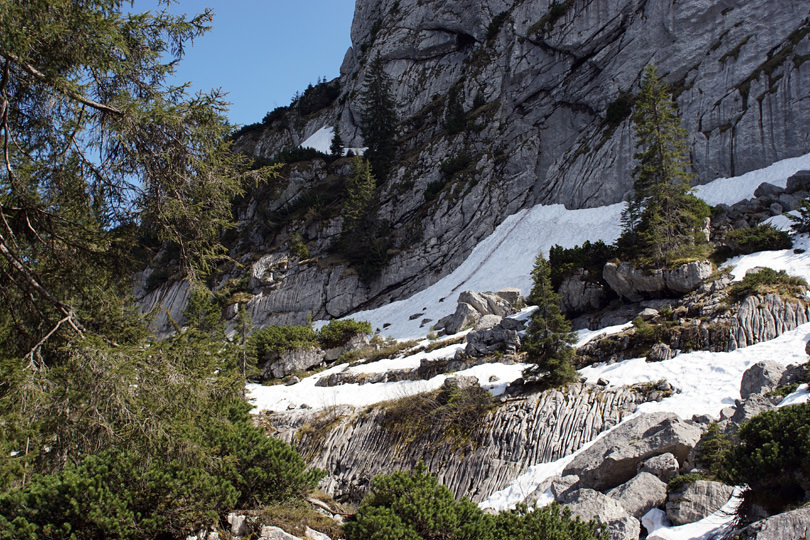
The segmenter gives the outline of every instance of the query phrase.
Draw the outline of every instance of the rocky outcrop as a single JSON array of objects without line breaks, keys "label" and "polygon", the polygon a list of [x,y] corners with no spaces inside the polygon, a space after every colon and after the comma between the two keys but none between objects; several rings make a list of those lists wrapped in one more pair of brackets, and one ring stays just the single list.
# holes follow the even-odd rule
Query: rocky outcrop
[{"label": "rocky outcrop", "polygon": [[733,325],[731,332],[729,349],[733,350],[776,338],[784,333],[810,321],[810,306],[803,300],[792,298],[786,298],[776,294],[769,294],[762,296],[750,296],[743,300],[732,321]]},{"label": "rocky outcrop", "polygon": [[171,333],[175,330],[175,325],[182,326],[185,322],[184,314],[191,291],[190,284],[186,281],[176,281],[164,283],[146,294],[136,289],[136,298],[142,314],[151,314],[149,321],[149,327],[161,336]]},{"label": "rocky outcrop", "polygon": [[270,353],[262,368],[262,379],[267,380],[275,378],[283,378],[296,372],[306,370],[316,366],[325,360],[325,352],[318,348],[314,347],[306,349],[291,349],[285,350],[279,353]]},{"label": "rocky outcrop", "polygon": [[386,407],[357,410],[345,406],[326,411],[297,410],[267,415],[266,420],[276,429],[276,436],[297,446],[312,465],[331,472],[321,485],[327,492],[341,499],[359,501],[373,476],[413,467],[422,459],[438,480],[458,496],[467,496],[478,502],[505,486],[531,465],[552,461],[571,453],[603,431],[618,424],[642,399],[639,394],[629,389],[606,390],[598,387],[575,384],[564,392],[554,390],[510,399],[482,418],[479,429],[473,430],[469,438],[460,440],[434,429],[412,440],[402,440],[393,432],[385,428]]},{"label": "rocky outcrop", "polygon": [[666,483],[678,473],[680,465],[676,457],[670,453],[664,453],[646,460],[639,465],[639,473],[650,473]]},{"label": "rocky outcrop", "polygon": [[697,289],[712,272],[712,264],[708,261],[696,261],[681,265],[672,269],[658,269],[648,270],[635,268],[632,264],[627,262],[617,263],[610,262],[606,263],[603,269],[603,278],[616,294],[631,301],[636,302],[649,297],[663,297],[673,293],[678,294],[683,294]]},{"label": "rocky outcrop", "polygon": [[628,421],[598,440],[589,448],[576,457],[564,470],[562,474],[575,474],[579,476],[581,486],[599,490],[609,489],[628,481],[634,476],[640,464],[651,457],[666,453],[672,453],[682,466],[689,452],[698,442],[702,433],[701,428],[670,413],[654,413],[641,415]]},{"label": "rocky outcrop", "polygon": [[[483,316],[494,316],[502,318],[518,311],[513,305],[518,303],[522,298],[518,289],[505,289],[497,292],[486,292],[464,291],[459,295],[456,311],[452,314],[439,320],[434,326],[434,330],[443,330],[446,335],[454,334],[470,326],[477,324]],[[490,325],[490,329],[497,323]]]},{"label": "rocky outcrop", "polygon": [[[464,354],[471,357],[491,355],[498,351],[502,351],[508,354],[515,354],[521,346],[521,340],[519,335],[525,328],[523,322],[515,319],[487,315],[483,317],[479,323],[466,337],[467,344],[464,350]],[[481,322],[490,317],[495,317],[490,321],[495,323],[490,327],[479,328]]]},{"label": "rocky outcrop", "polygon": [[611,298],[611,293],[602,284],[589,279],[588,270],[580,269],[572,275],[564,279],[557,290],[560,300],[560,306],[563,312],[569,317],[584,313],[597,311],[605,306],[607,301]]},{"label": "rocky outcrop", "polygon": [[739,531],[735,531],[731,536],[747,540],[770,540],[801,539],[810,537],[810,507],[805,507],[772,516],[752,524]]},{"label": "rocky outcrop", "polygon": [[711,514],[722,507],[729,499],[733,492],[733,487],[718,482],[703,480],[698,480],[681,487],[670,493],[666,505],[666,511],[668,519],[675,525],[681,525],[697,521]]}]

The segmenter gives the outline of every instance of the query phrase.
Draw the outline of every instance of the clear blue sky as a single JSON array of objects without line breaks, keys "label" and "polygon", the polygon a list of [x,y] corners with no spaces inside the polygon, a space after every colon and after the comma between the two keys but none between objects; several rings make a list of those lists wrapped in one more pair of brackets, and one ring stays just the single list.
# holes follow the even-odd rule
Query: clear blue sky
[{"label": "clear blue sky", "polygon": [[[325,77],[329,80],[337,76],[346,51],[350,45],[350,28],[354,10],[355,0],[181,0],[171,7],[171,12],[195,14],[210,6],[214,12],[213,28],[189,47],[177,70],[177,80],[191,82],[196,90],[221,88],[228,93],[227,99],[231,102],[229,117],[232,123],[242,125],[261,121],[266,113],[278,106],[288,105],[296,92],[304,90],[309,83],[315,84],[319,78]],[[133,9],[139,11],[154,9],[155,0],[136,0]]]}]

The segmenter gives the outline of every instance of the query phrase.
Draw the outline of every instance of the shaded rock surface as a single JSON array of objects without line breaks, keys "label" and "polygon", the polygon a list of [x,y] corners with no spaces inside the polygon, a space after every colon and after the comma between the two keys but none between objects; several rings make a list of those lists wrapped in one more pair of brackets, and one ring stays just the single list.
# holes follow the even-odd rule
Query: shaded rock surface
[{"label": "shaded rock surface", "polygon": [[740,390],[741,398],[744,400],[753,394],[758,394],[771,391],[779,385],[783,375],[786,370],[786,367],[774,361],[769,360],[758,362],[749,368],[743,373]]},{"label": "shaded rock surface", "polygon": [[733,492],[733,487],[717,482],[705,480],[699,480],[683,486],[669,494],[666,506],[667,516],[674,525],[681,525],[697,521],[711,514],[722,507],[729,499]]},{"label": "shaded rock surface", "polygon": [[458,496],[467,496],[477,503],[506,485],[533,464],[552,461],[571,453],[603,431],[615,425],[642,400],[639,394],[629,389],[605,390],[597,387],[574,384],[566,392],[549,391],[510,400],[488,414],[467,441],[458,441],[434,430],[412,440],[402,441],[384,427],[385,409],[379,408],[359,411],[347,406],[325,411],[292,411],[267,415],[267,420],[276,429],[276,436],[297,446],[311,465],[331,471],[321,486],[330,494],[342,500],[359,501],[373,476],[414,467],[421,459],[438,479]]},{"label": "shaded rock surface", "polygon": [[735,533],[741,538],[747,540],[771,540],[804,539],[810,537],[810,507],[805,507],[772,516],[754,523]]}]

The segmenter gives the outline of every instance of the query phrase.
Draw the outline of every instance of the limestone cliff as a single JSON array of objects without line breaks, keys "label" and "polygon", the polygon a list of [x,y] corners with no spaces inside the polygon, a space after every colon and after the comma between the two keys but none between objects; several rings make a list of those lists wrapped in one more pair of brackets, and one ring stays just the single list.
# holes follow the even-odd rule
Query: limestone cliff
[{"label": "limestone cliff", "polygon": [[[391,262],[379,278],[365,285],[342,264],[326,262],[328,244],[340,230],[340,215],[325,216],[318,223],[298,221],[272,233],[263,230],[267,210],[297,200],[336,173],[320,161],[294,168],[277,189],[258,191],[242,210],[243,252],[289,254],[287,240],[298,231],[318,265],[291,263],[272,290],[251,290],[258,297],[249,305],[257,324],[304,322],[308,312],[316,318],[337,317],[411,294],[437,281],[461,262],[474,246],[510,214],[537,203],[562,203],[570,208],[596,206],[620,201],[631,186],[633,139],[628,107],[645,66],[653,61],[674,91],[689,138],[697,182],[746,172],[780,159],[810,152],[810,129],[805,121],[810,113],[810,8],[801,1],[752,0],[748,2],[695,0],[654,2],[644,0],[357,0],[351,34],[353,46],[347,51],[338,81],[339,96],[323,108],[303,114],[292,109],[243,134],[236,142],[237,150],[266,159],[283,148],[293,147],[320,128],[337,124],[347,146],[362,146],[358,122],[363,81],[369,60],[379,54],[392,80],[399,118],[397,159],[391,177],[382,189],[379,213],[391,222]],[[451,135],[444,126],[449,89],[457,88],[466,116],[466,129]],[[455,158],[467,159],[464,170],[449,174],[441,168]]]}]

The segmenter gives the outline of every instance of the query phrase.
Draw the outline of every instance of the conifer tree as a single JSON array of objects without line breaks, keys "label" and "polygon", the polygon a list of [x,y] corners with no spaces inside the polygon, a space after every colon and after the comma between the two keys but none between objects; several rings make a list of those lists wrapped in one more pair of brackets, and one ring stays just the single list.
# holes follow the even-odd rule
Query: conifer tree
[{"label": "conifer tree", "polygon": [[339,127],[336,123],[333,130],[333,136],[330,143],[330,153],[332,157],[337,158],[343,156],[344,144],[339,132]]},{"label": "conifer tree", "polygon": [[688,155],[687,132],[681,125],[676,106],[666,84],[658,77],[654,65],[649,65],[645,70],[632,119],[635,127],[637,152],[634,156],[638,163],[633,172],[635,177],[632,194],[623,215],[624,231],[619,243],[626,250],[632,250],[634,256],[651,260],[658,267],[684,255],[693,246],[701,241],[700,231],[709,212],[708,206],[691,194],[690,181],[692,177]]},{"label": "conifer tree", "polygon": [[365,156],[371,164],[372,172],[379,182],[384,182],[395,156],[396,148],[395,142],[397,118],[394,101],[391,92],[391,82],[384,70],[384,65],[379,53],[371,62],[365,77],[361,100],[363,111],[361,118],[361,130],[366,148]]},{"label": "conifer tree", "polygon": [[369,161],[356,155],[353,159],[353,176],[346,180],[346,198],[344,204],[344,216],[343,229],[344,233],[354,231],[361,223],[368,211],[369,205],[373,198],[376,187],[376,182]]},{"label": "conifer tree", "polygon": [[541,252],[536,259],[532,274],[534,284],[528,299],[530,303],[539,307],[532,315],[524,347],[528,354],[528,361],[535,364],[524,373],[529,376],[542,375],[541,380],[542,384],[549,387],[555,387],[577,380],[577,375],[572,363],[575,351],[573,345],[576,339],[569,322],[561,311],[560,300],[551,283],[551,268]]}]

